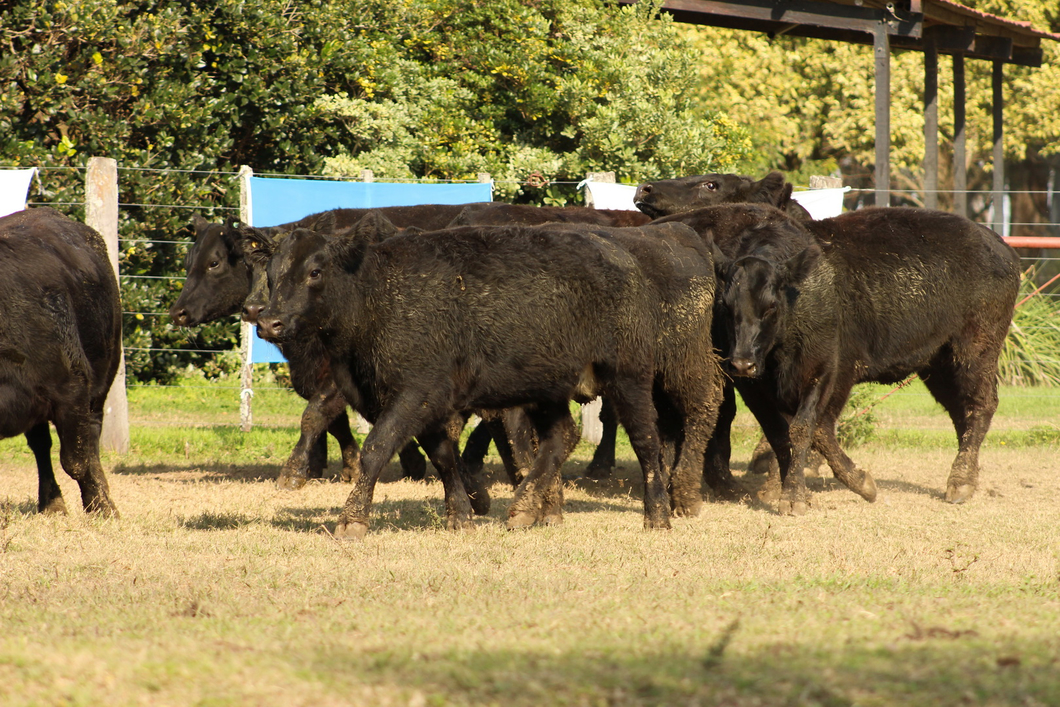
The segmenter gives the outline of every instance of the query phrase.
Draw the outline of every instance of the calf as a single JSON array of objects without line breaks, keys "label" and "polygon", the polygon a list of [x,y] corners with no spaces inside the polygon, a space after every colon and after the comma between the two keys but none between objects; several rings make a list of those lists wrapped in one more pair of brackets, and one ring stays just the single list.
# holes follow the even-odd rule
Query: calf
[{"label": "calf", "polygon": [[[339,442],[343,464],[342,477],[348,481],[359,474],[359,448],[351,432],[345,403],[332,382],[321,351],[311,344],[294,343],[281,349],[290,366],[292,385],[297,393],[309,402],[302,416],[300,438],[276,482],[281,488],[299,489],[311,478],[320,478],[327,463],[326,430]],[[210,223],[196,214],[192,221],[197,236],[186,258],[187,279],[180,295],[170,310],[171,317],[178,326],[194,326],[240,312],[250,290],[249,268],[244,260],[242,246],[243,233],[238,222],[230,220],[223,224]],[[397,223],[429,229],[441,228],[466,209],[474,209],[476,205],[420,205],[383,209]],[[311,215],[289,224],[262,229],[262,233],[277,235],[301,227],[337,229],[350,226],[368,213],[368,209],[337,209]],[[402,449],[400,455],[403,470],[410,478],[423,479],[426,469],[425,462],[413,445]]]},{"label": "calf", "polygon": [[66,513],[66,506],[55,478],[50,455],[52,441],[48,422],[55,423],[60,445],[60,461],[64,470],[79,484],[84,510],[106,516],[117,515],[99,457],[99,444],[105,401],[121,357],[121,317],[118,288],[104,241],[94,230],[49,208],[36,208],[0,218],[0,303],[5,317],[0,325],[0,439],[24,433],[37,462],[39,482],[38,509],[45,513]]},{"label": "calf", "polygon": [[637,208],[654,219],[707,207],[730,203],[760,203],[775,206],[798,220],[811,221],[810,213],[791,197],[793,188],[780,172],[772,172],[758,182],[749,177],[730,174],[712,174],[657,181],[639,185],[634,196],[634,202]]},{"label": "calf", "polygon": [[[653,319],[661,307],[634,256],[614,242],[572,231],[512,227],[469,227],[402,235],[376,244],[356,234],[333,240],[311,231],[298,231],[283,242],[267,266],[271,300],[258,319],[259,334],[281,342],[317,334],[325,344],[339,388],[375,424],[362,449],[362,474],[342,511],[336,532],[339,537],[361,537],[367,530],[373,490],[383,463],[400,443],[415,434],[432,455],[451,461],[440,472],[446,488],[447,519],[451,529],[468,523],[468,502],[458,474],[450,437],[444,429],[456,413],[476,409],[495,410],[525,406],[539,437],[539,450],[530,475],[520,486],[508,514],[512,525],[525,525],[525,514],[539,520],[549,505],[542,492],[551,488],[573,427],[568,405],[571,398],[610,393],[644,471],[646,528],[669,527],[666,484],[652,393],[656,375]],[[691,254],[672,265],[675,280],[694,280],[679,268],[691,268]],[[710,272],[695,292],[714,291]],[[703,246],[686,230],[689,254]],[[696,299],[709,309],[710,295]]]},{"label": "calf", "polygon": [[909,208],[872,208],[803,225],[811,235],[801,237],[791,225],[769,224],[747,230],[734,246],[716,256],[729,345],[728,362],[744,400],[764,428],[779,458],[781,482],[780,511],[799,514],[809,505],[801,471],[811,444],[821,451],[839,479],[858,485],[862,474],[835,440],[835,424],[854,384],[864,381],[894,383],[916,373],[952,418],[958,438],[958,452],[947,481],[945,500],[958,504],[972,497],[977,486],[979,449],[997,405],[997,360],[1010,323],[1019,281],[1018,255],[995,233],[967,219],[949,213]]}]

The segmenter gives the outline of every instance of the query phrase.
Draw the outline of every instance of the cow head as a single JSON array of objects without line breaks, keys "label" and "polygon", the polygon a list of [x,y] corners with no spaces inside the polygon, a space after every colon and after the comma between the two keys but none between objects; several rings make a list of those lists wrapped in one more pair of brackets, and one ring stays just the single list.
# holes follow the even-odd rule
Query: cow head
[{"label": "cow head", "polygon": [[230,219],[224,224],[211,223],[196,214],[193,218],[195,241],[189,250],[185,262],[187,277],[181,293],[169,313],[174,323],[180,326],[193,326],[238,312],[249,288],[249,279],[246,265],[244,264],[236,222]]},{"label": "cow head", "polygon": [[254,324],[269,301],[269,291],[267,273],[267,265],[276,248],[276,244],[287,233],[274,233],[267,229],[257,229],[243,226],[240,230],[243,253],[249,276],[249,291],[243,303],[242,312],[242,320]]},{"label": "cow head", "polygon": [[634,203],[642,212],[654,218],[685,212],[726,203],[760,203],[769,204],[785,210],[796,208],[810,218],[807,212],[791,200],[792,187],[780,172],[772,172],[758,182],[749,177],[730,174],[711,174],[659,181],[642,184],[638,187],[634,197]]},{"label": "cow head", "polygon": [[719,306],[718,319],[724,328],[728,350],[724,353],[732,374],[743,377],[759,377],[764,371],[767,357],[784,335],[790,316],[791,307],[798,292],[798,286],[815,267],[822,253],[818,245],[810,245],[786,260],[781,261],[760,255],[747,255],[730,260],[715,247],[713,252],[719,284]]},{"label": "cow head", "polygon": [[268,304],[257,313],[258,336],[277,343],[287,342],[304,336],[325,326],[332,306],[350,306],[350,302],[327,293],[336,289],[341,280],[357,274],[369,245],[397,233],[397,229],[383,216],[373,211],[348,230],[329,235],[306,229],[297,229],[276,245],[264,268],[266,275],[265,286],[268,290]]}]

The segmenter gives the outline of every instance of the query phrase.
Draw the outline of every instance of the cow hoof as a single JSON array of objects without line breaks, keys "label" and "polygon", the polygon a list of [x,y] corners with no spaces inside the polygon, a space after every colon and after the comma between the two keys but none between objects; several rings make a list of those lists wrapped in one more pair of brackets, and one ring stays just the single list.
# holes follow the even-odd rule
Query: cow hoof
[{"label": "cow hoof", "polygon": [[491,498],[485,486],[480,485],[475,488],[467,491],[471,508],[475,515],[483,516],[489,513],[491,506]]},{"label": "cow hoof", "polygon": [[675,503],[673,510],[673,515],[680,517],[687,517],[694,518],[700,516],[704,508],[704,503],[700,500],[687,503]]},{"label": "cow hoof", "polygon": [[670,530],[671,526],[669,517],[653,518],[646,516],[644,520],[644,530]]},{"label": "cow hoof", "polygon": [[563,517],[561,513],[546,514],[543,520],[544,525],[549,526],[561,526],[563,523]]},{"label": "cow hoof", "polygon": [[528,528],[535,524],[537,519],[535,515],[528,512],[517,512],[509,517],[506,523],[507,530],[514,530]]},{"label": "cow hoof", "polygon": [[276,482],[277,487],[282,490],[294,491],[299,490],[305,486],[307,482],[306,477],[293,475],[281,475]]},{"label": "cow hoof", "polygon": [[69,515],[63,498],[61,496],[54,499],[45,505],[39,507],[39,512],[43,514],[54,514]]},{"label": "cow hoof", "polygon": [[975,485],[969,484],[963,484],[959,485],[948,485],[945,499],[948,503],[959,504],[966,502],[972,498],[976,489]]},{"label": "cow hoof", "polygon": [[360,466],[358,465],[347,466],[343,466],[339,477],[342,482],[349,483],[355,483],[361,474]]},{"label": "cow hoof", "polygon": [[463,516],[450,516],[447,521],[447,529],[450,531],[472,530],[476,527],[469,515]]},{"label": "cow hoof", "polygon": [[799,500],[793,501],[781,499],[778,505],[778,513],[781,515],[802,516],[807,514],[809,507],[808,502]]},{"label": "cow hoof", "polygon": [[366,535],[368,531],[368,524],[354,521],[349,523],[339,522],[334,533],[334,537],[339,540],[362,540]]},{"label": "cow hoof", "polygon": [[605,480],[611,477],[612,473],[612,468],[608,465],[595,465],[591,463],[590,464],[586,471],[586,477],[593,480]]},{"label": "cow hoof", "polygon": [[781,491],[779,484],[770,484],[768,483],[758,491],[757,496],[760,501],[765,504],[771,505],[780,501]]},{"label": "cow hoof", "polygon": [[875,501],[877,497],[877,488],[874,479],[866,472],[860,488],[856,491],[862,498],[871,503]]}]

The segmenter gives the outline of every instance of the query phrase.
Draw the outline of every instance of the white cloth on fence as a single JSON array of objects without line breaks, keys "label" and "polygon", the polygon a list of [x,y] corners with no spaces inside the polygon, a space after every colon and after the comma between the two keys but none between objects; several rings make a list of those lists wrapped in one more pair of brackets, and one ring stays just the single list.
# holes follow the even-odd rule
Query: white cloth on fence
[{"label": "white cloth on fence", "polygon": [[0,170],[0,217],[26,209],[29,189],[33,178],[37,172],[36,168],[15,170]]},{"label": "white cloth on fence", "polygon": [[621,184],[586,181],[585,186],[591,197],[593,207],[597,209],[626,210],[638,210],[634,204],[634,197],[637,187],[635,186]]},{"label": "white cloth on fence", "polygon": [[815,220],[837,216],[841,214],[843,209],[843,195],[852,188],[848,186],[839,188],[812,189],[807,191],[793,192],[792,198],[807,210]]},{"label": "white cloth on fence", "polygon": [[[851,189],[847,186],[839,188],[815,189],[793,192],[792,198],[807,210],[813,219],[819,219],[837,216],[843,212],[843,195]],[[583,183],[591,198],[592,205],[598,209],[637,210],[634,204],[634,197],[637,187],[621,184],[587,181]]]}]

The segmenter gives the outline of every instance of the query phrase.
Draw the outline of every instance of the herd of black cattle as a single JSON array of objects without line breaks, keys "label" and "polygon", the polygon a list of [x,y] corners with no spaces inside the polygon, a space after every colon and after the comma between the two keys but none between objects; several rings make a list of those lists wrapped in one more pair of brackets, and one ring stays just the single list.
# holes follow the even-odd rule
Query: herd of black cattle
[{"label": "herd of black cattle", "polygon": [[[644,527],[668,528],[671,515],[699,514],[705,496],[728,500],[742,493],[728,466],[736,389],[757,419],[776,457],[773,502],[782,514],[805,514],[809,504],[803,469],[811,448],[822,454],[838,480],[868,501],[876,499],[876,483],[845,454],[836,440],[836,421],[855,383],[898,382],[915,372],[952,418],[960,446],[947,481],[946,500],[957,504],[971,498],[977,486],[979,449],[997,405],[996,363],[1011,320],[1019,282],[1018,255],[993,231],[951,213],[911,208],[867,208],[816,221],[791,198],[792,187],[776,172],[761,180],[718,174],[641,184],[634,199],[641,212],[523,206],[495,203],[335,210],[265,229],[195,219],[184,289],[170,313],[175,324],[188,327],[239,312],[286,355],[294,388],[307,402],[299,440],[276,483],[293,490],[324,473],[327,431],[340,443],[344,479],[355,484],[338,519],[336,537],[361,537],[368,530],[373,489],[385,464],[398,452],[406,475],[422,479],[426,467],[415,438],[443,480],[447,526],[458,529],[489,509],[490,497],[479,477],[484,451],[493,440],[516,489],[506,522],[510,528],[562,521],[563,487],[560,468],[577,439],[569,403],[603,396],[604,436],[588,473],[605,477],[613,464],[616,424],[624,425],[644,476]],[[49,420],[57,427],[62,468],[79,483],[85,511],[116,515],[98,454],[104,402],[118,365],[122,339],[118,288],[101,238],[91,229],[46,207],[0,218],[0,438],[24,433],[38,463],[40,511],[66,512],[51,466]],[[347,405],[374,424],[361,448],[351,433]],[[456,442],[471,412],[483,418],[459,455]]]}]

